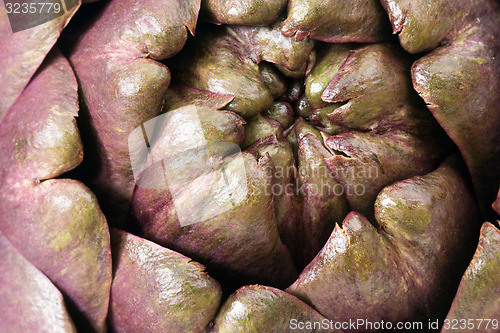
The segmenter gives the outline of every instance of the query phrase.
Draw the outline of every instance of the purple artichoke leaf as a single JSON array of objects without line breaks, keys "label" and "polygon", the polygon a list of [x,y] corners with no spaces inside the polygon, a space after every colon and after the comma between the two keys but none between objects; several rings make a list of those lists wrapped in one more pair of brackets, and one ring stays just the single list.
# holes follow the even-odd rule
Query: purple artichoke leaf
[{"label": "purple artichoke leaf", "polygon": [[[482,333],[497,331],[499,327],[498,318],[498,313],[500,313],[500,299],[497,297],[500,293],[500,282],[499,278],[500,266],[500,231],[492,224],[487,222],[482,225],[478,246],[473,258],[464,275],[461,280],[459,288],[447,317],[450,322],[465,320],[470,320],[478,321],[485,318],[489,318],[493,319],[490,325],[475,325],[475,332]],[[443,327],[442,333],[450,332],[453,330]]]},{"label": "purple artichoke leaf", "polygon": [[[47,58],[23,93],[9,111],[3,121],[0,132],[2,155],[2,163],[1,184],[7,188],[11,186],[19,188],[13,184],[28,180],[31,184],[44,180],[57,177],[79,165],[83,158],[83,148],[75,119],[78,115],[78,107],[77,84],[75,77],[66,59],[60,54],[58,50],[54,49]],[[51,84],[54,89],[46,90],[47,84]]]},{"label": "purple artichoke leaf", "polygon": [[71,53],[70,59],[81,85],[81,92],[86,121],[82,126],[94,140],[90,141],[88,152],[89,161],[86,166],[89,170],[88,182],[92,189],[101,199],[105,213],[110,219],[110,224],[121,225],[127,214],[134,186],[134,178],[128,148],[128,134],[144,122],[158,115],[161,111],[165,94],[170,81],[170,73],[167,67],[157,61],[168,58],[179,52],[184,45],[189,31],[194,32],[201,0],[178,1],[166,0],[141,2],[140,8],[136,7],[136,0],[110,1],[81,35]]},{"label": "purple artichoke leaf", "polygon": [[494,201],[500,185],[500,117],[498,117],[500,101],[500,60],[498,56],[498,50],[500,46],[500,16],[498,11],[480,19],[466,29],[448,45],[437,49],[428,55],[420,59],[413,65],[412,75],[415,88],[427,104],[429,109],[442,127],[458,147],[468,167],[482,211],[486,218],[495,218],[490,205]]},{"label": "purple artichoke leaf", "polygon": [[221,0],[208,0],[202,2],[202,10],[201,15],[209,21],[218,24],[245,25],[253,25],[260,26],[269,24],[275,21],[286,6],[287,2],[286,0],[270,0],[266,1],[254,0],[233,1]]},{"label": "purple artichoke leaf", "polygon": [[[78,115],[77,83],[68,61],[55,50],[49,56],[1,123],[0,140],[1,177],[0,212],[5,218],[0,221],[0,229],[21,254],[47,276],[65,296],[69,309],[77,324],[90,332],[104,332],[111,280],[111,256],[107,224],[93,193],[79,182],[65,179],[52,179],[73,168],[81,162],[83,149],[74,117]],[[46,87],[53,87],[48,92]]]},{"label": "purple artichoke leaf", "polygon": [[[354,49],[339,68],[337,73],[322,93],[321,97],[323,101],[331,103],[345,103],[333,111],[328,117],[332,122],[340,126],[363,131],[393,128],[406,129],[418,126],[423,122],[427,122],[424,127],[430,126],[431,116],[413,89],[412,83],[409,78],[410,68],[409,63],[404,62],[404,56],[400,50],[389,44],[374,44]],[[338,60],[334,57],[335,64]]]},{"label": "purple artichoke leaf", "polygon": [[300,211],[302,208],[302,201],[298,192],[296,179],[298,176],[296,164],[291,144],[287,140],[279,139],[272,135],[262,140],[262,139],[246,149],[247,151],[254,152],[261,156],[267,154],[271,157],[274,167],[272,191],[277,224],[280,238],[284,244],[290,251],[297,266],[301,259],[299,257],[304,245],[302,241],[302,225]]},{"label": "purple artichoke leaf", "polygon": [[0,291],[0,309],[2,313],[2,330],[10,332],[35,332],[76,333],[74,325],[64,303],[63,296],[47,277],[21,255],[0,232],[0,255],[2,259],[0,263],[0,283],[2,287]]},{"label": "purple artichoke leaf", "polygon": [[7,10],[0,11],[0,57],[1,61],[0,80],[2,87],[0,91],[0,122],[3,118],[9,109],[20,95],[45,58],[56,42],[61,32],[71,19],[80,6],[81,1],[77,0],[72,8],[68,8],[67,12],[51,21],[21,31],[13,32],[12,27],[16,24],[24,25],[24,22],[18,22],[24,18],[15,15],[11,18],[17,22],[10,22],[7,14]]},{"label": "purple artichoke leaf", "polygon": [[228,28],[231,32],[236,35],[242,44],[247,50],[249,57],[259,64],[262,60],[276,64],[278,69],[287,76],[295,78],[300,78],[309,73],[315,62],[314,41],[308,38],[298,41],[294,38],[285,37],[280,31],[281,19],[268,26],[256,27],[237,26]]},{"label": "purple artichoke leaf", "polygon": [[455,279],[461,268],[460,262],[469,255],[468,237],[478,219],[477,209],[461,173],[456,168],[453,160],[448,159],[436,171],[395,183],[385,188],[379,195],[375,204],[377,221],[381,228],[375,229],[364,216],[354,212],[350,213],[343,222],[342,228],[337,225],[325,246],[287,291],[305,301],[329,319],[346,321],[365,317],[368,321],[405,321],[440,315],[438,309],[442,309],[442,301],[447,296],[445,292]]},{"label": "purple artichoke leaf", "polygon": [[494,0],[476,0],[466,1],[444,0],[381,0],[382,5],[388,13],[393,29],[393,33],[398,33],[401,46],[407,51],[411,53],[418,53],[431,50],[439,46],[441,42],[453,39],[460,30],[475,19],[485,14],[494,10],[497,5]]},{"label": "purple artichoke leaf", "polygon": [[[129,149],[131,153],[131,162],[136,180],[136,186],[151,189],[173,187],[182,188],[183,183],[194,179],[211,171],[221,160],[224,156],[240,152],[240,145],[243,139],[243,128],[244,120],[233,112],[214,110],[202,106],[198,107],[194,104],[190,104],[160,115],[146,122],[141,126],[133,130],[129,136]],[[168,185],[163,181],[166,174]],[[147,176],[142,175],[147,172]]]},{"label": "purple artichoke leaf", "polygon": [[[309,306],[294,296],[275,288],[255,285],[241,287],[226,300],[218,314],[214,324],[213,332],[221,333],[252,332],[294,332],[293,324],[302,323],[329,323],[329,321]],[[307,332],[328,332],[341,333],[341,331],[335,331],[323,329],[312,329]]]},{"label": "purple artichoke leaf", "polygon": [[[401,318],[406,318],[410,317],[411,302],[418,301],[419,294],[415,291],[415,287],[402,268],[407,268],[395,255],[389,241],[376,230],[364,216],[354,212],[350,212],[342,223],[342,228],[337,225],[325,246],[306,268],[302,272],[297,280],[286,291],[306,302],[327,318],[338,321],[347,321],[351,319],[365,318],[370,321],[374,319],[390,321]],[[339,298],[344,301],[338,303]]]},{"label": "purple artichoke leaf", "polygon": [[[325,159],[329,158],[333,155],[324,147],[321,139],[309,133],[302,135],[302,133],[297,136],[301,138],[298,143],[298,192],[303,200],[301,230],[296,232],[302,240],[299,257],[300,263],[300,268],[304,268],[316,255],[321,249],[328,239],[336,224],[343,221],[349,210],[344,191],[341,185],[335,180],[327,166]],[[296,130],[300,130],[297,126]]]},{"label": "purple artichoke leaf", "polygon": [[301,40],[309,36],[314,39],[332,43],[361,42],[376,42],[387,38],[390,34],[390,25],[379,1],[373,0],[358,0],[339,2],[334,2],[318,0],[291,0],[288,4],[288,15],[286,19],[282,24],[282,33],[288,37],[294,35],[297,40]]},{"label": "purple artichoke leaf", "polygon": [[218,110],[222,109],[230,103],[234,99],[234,95],[219,94],[203,90],[188,86],[170,85],[166,93],[163,112],[167,112],[172,110],[191,105],[198,107],[208,108],[212,110]]},{"label": "purple artichoke leaf", "polygon": [[[292,282],[297,274],[290,255],[280,239],[276,219],[272,191],[274,166],[270,156],[266,153],[257,160],[256,156],[248,152],[241,152],[224,157],[207,168],[196,177],[187,181],[170,184],[171,174],[147,170],[140,175],[146,184],[160,184],[156,189],[138,186],[135,190],[132,205],[132,214],[137,221],[140,232],[144,237],[164,246],[189,256],[205,265],[219,281],[230,281],[256,282],[283,287]],[[168,187],[162,186],[167,178]]]},{"label": "purple artichoke leaf", "polygon": [[114,332],[142,332],[146,329],[152,331],[185,332],[203,332],[215,316],[219,307],[222,293],[219,284],[205,272],[203,266],[178,253],[141,238],[117,229],[111,229],[114,268],[113,281],[111,289],[111,296],[109,322]]},{"label": "purple artichoke leaf", "polygon": [[[397,182],[383,189],[377,198],[375,205],[375,217],[381,229],[393,238],[393,244],[397,247],[398,251],[412,267],[416,274],[430,274],[431,278],[426,280],[425,284],[427,288],[432,289],[446,288],[438,285],[437,280],[446,281],[453,291],[453,281],[457,281],[456,276],[461,274],[474,250],[479,223],[480,215],[467,179],[467,172],[462,160],[456,155],[449,157],[434,171],[422,176],[417,176],[403,181]],[[445,268],[450,262],[455,262],[449,273],[444,274],[438,273],[442,268],[445,273]],[[415,253],[414,246],[420,249],[420,254]],[[433,294],[429,293],[426,297],[433,298]],[[441,311],[446,307],[440,306]],[[427,266],[438,265],[433,268]]]},{"label": "purple artichoke leaf", "polygon": [[433,138],[424,138],[402,131],[394,130],[383,134],[355,132],[346,132],[329,137],[326,143],[335,154],[325,160],[329,169],[338,183],[342,185],[344,192],[352,210],[361,213],[371,220],[373,216],[373,205],[378,194],[384,187],[396,182],[410,177],[427,173],[435,169],[445,156],[447,152],[444,146],[436,144]]}]

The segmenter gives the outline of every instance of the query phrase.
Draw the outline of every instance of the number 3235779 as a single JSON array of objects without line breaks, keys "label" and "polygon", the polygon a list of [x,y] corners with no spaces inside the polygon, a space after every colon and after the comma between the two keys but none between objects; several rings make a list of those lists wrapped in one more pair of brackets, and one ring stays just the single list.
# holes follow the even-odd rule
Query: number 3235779
[{"label": "number 3235779", "polygon": [[6,10],[8,14],[47,14],[52,13],[59,14],[63,9],[59,3],[42,2],[40,3],[21,3],[18,2],[14,3],[5,3]]},{"label": "number 3235779", "polygon": [[498,319],[445,319],[444,322],[443,328],[449,330],[472,330],[487,329],[491,329],[495,330],[499,328],[499,324]]}]

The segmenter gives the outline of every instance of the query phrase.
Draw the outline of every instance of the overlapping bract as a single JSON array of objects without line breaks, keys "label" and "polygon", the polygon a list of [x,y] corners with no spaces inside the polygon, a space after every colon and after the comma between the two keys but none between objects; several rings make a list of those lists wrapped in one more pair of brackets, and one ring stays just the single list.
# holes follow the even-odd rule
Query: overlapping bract
[{"label": "overlapping bract", "polygon": [[[476,332],[494,332],[498,327],[498,322],[494,322],[488,321],[483,324],[479,319],[490,319],[495,320],[497,315],[500,311],[500,300],[498,296],[500,292],[500,279],[498,275],[500,268],[500,231],[493,225],[489,223],[484,223],[482,227],[478,246],[473,258],[463,277],[447,318],[452,324],[454,321],[463,322],[463,320],[473,319],[474,323],[474,328]],[[450,327],[446,327],[440,332],[448,332],[452,331],[450,324]]]},{"label": "overlapping bract", "polygon": [[205,273],[203,266],[180,254],[138,237],[116,229],[111,231],[114,258],[114,278],[111,290],[110,323],[114,332],[158,332],[162,331],[177,332],[203,332],[215,315],[219,307],[221,292],[219,284]]},{"label": "overlapping bract", "polygon": [[0,65],[2,69],[0,72],[0,83],[3,87],[0,90],[0,119],[1,121],[9,109],[20,95],[45,58],[56,42],[62,30],[66,26],[81,4],[81,0],[77,0],[75,5],[67,12],[54,20],[41,24],[30,29],[13,33],[7,13],[7,9],[0,10],[0,39],[1,43],[0,52]]},{"label": "overlapping bract", "polygon": [[365,217],[355,212],[350,213],[343,222],[342,227],[337,226],[323,249],[287,291],[302,299],[328,318],[337,321],[346,321],[350,319],[364,318],[372,322],[389,321],[394,322],[436,315],[436,305],[447,296],[445,285],[453,282],[460,270],[459,263],[462,255],[469,255],[470,249],[467,239],[477,220],[477,209],[463,177],[451,160],[447,160],[441,167],[431,173],[395,183],[385,188],[378,196],[375,204],[377,221],[380,226],[379,230],[373,227]]},{"label": "overlapping bract", "polygon": [[[86,179],[97,194],[112,224],[126,227],[148,240],[117,230],[112,231],[113,270],[109,323],[114,331],[287,331],[291,320],[314,321],[366,318],[372,321],[443,318],[470,254],[480,218],[458,158],[436,166],[454,150],[432,115],[458,147],[471,174],[475,192],[486,216],[497,216],[489,209],[499,187],[499,44],[499,18],[494,1],[392,1],[322,1],[289,1],[287,13],[279,17],[287,1],[252,1],[234,2],[203,1],[202,19],[233,26],[198,25],[198,35],[183,49],[189,31],[195,30],[200,2],[110,0],[68,52],[81,86],[87,164],[96,167]],[[95,195],[77,180],[55,179],[81,162],[83,148],[73,119],[77,115],[76,82],[65,59],[54,50],[27,86],[30,79],[74,11],[62,18],[11,41],[0,58],[17,80],[1,93],[0,174],[1,251],[8,254],[0,278],[8,283],[0,303],[8,309],[5,319],[32,327],[38,319],[42,330],[51,322],[62,331],[75,331],[65,305],[80,330],[104,331],[111,280],[109,232]],[[482,227],[479,247],[461,283],[448,318],[489,317],[498,311],[498,229],[487,223]],[[219,284],[203,272],[204,268],[183,255],[199,260],[230,292],[245,283],[260,283],[285,288],[303,271],[287,292],[272,287],[244,286],[229,297],[217,314],[221,296]],[[43,308],[10,308],[17,291],[38,301],[42,287],[49,297],[36,304],[54,307],[58,322]],[[405,51],[412,53],[435,50],[417,60],[410,71],[409,56],[392,43],[384,7]],[[30,59],[26,59],[26,45],[41,45]],[[172,69],[175,86],[170,86],[170,70],[161,62],[182,50],[180,55],[164,62]],[[312,42],[383,42],[369,45]],[[37,283],[19,284],[31,276]],[[500,198],[492,206],[500,214]],[[431,114],[412,89],[422,96]],[[48,34],[35,42],[42,31]]]},{"label": "overlapping bract", "polygon": [[475,190],[485,216],[490,217],[492,213],[490,207],[500,186],[500,118],[498,117],[500,101],[500,63],[498,56],[500,49],[500,12],[498,11],[487,15],[463,29],[461,33],[447,45],[437,49],[415,62],[412,68],[412,76],[415,88],[428,105],[429,109],[445,131],[458,147],[470,171]]},{"label": "overlapping bract", "polygon": [[70,306],[70,310],[79,326],[91,331],[104,332],[111,280],[111,256],[108,227],[94,194],[82,183],[68,179],[53,179],[78,165],[82,159],[83,149],[75,119],[78,113],[77,83],[69,63],[57,50],[53,50],[42,66],[0,124],[0,182],[1,186],[0,197],[0,230],[20,252],[28,260],[44,273],[64,294]]},{"label": "overlapping bract", "polygon": [[200,5],[200,0],[192,0],[185,2],[170,0],[152,1],[116,0],[110,2],[97,17],[89,29],[84,32],[74,47],[70,59],[81,86],[83,106],[85,110],[86,128],[87,135],[93,138],[92,144],[87,145],[89,157],[95,162],[88,166],[92,170],[90,178],[91,187],[97,194],[110,193],[103,203],[103,210],[112,216],[111,223],[121,224],[125,218],[134,186],[134,178],[130,162],[127,139],[131,131],[146,121],[156,116],[161,110],[165,94],[170,81],[170,72],[166,66],[158,62],[174,55],[184,46],[189,31],[194,32]]},{"label": "overlapping bract", "polygon": [[0,282],[2,286],[0,290],[0,309],[2,313],[2,329],[11,332],[21,332],[34,331],[46,333],[52,332],[63,333],[76,332],[74,325],[66,309],[62,295],[49,279],[21,255],[0,232],[0,254],[2,258],[0,265]]}]

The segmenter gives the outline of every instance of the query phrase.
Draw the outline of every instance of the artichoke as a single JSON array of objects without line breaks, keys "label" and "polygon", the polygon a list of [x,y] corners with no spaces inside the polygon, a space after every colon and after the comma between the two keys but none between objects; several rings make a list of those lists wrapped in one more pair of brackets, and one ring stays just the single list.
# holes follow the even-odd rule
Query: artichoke
[{"label": "artichoke", "polygon": [[57,17],[12,12],[12,0],[0,9],[0,222],[0,328],[10,332],[364,332],[413,330],[495,332],[499,330],[500,298],[500,190],[500,10],[498,1],[490,0],[267,0],[224,1],[214,0],[151,0],[61,1],[64,9]]}]

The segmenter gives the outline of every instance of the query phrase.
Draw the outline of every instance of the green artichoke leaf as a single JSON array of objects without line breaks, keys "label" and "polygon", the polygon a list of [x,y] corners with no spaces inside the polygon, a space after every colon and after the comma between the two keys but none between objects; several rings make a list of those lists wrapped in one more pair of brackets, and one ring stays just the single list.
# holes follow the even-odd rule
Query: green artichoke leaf
[{"label": "green artichoke leaf", "polygon": [[[340,126],[363,131],[393,128],[409,128],[414,127],[425,121],[429,122],[432,118],[425,106],[419,99],[413,88],[410,76],[410,64],[405,62],[403,53],[391,44],[374,44],[354,49],[346,58],[329,84],[323,91],[321,97],[323,101],[330,103],[344,103],[327,116],[332,122]],[[338,59],[335,55],[331,61],[337,63]]]},{"label": "green artichoke leaf", "polygon": [[388,13],[393,29],[393,33],[398,33],[401,46],[407,51],[411,53],[418,53],[431,50],[440,45],[443,41],[453,39],[460,30],[469,23],[488,12],[492,11],[497,5],[494,0],[476,0],[466,1],[444,0],[381,0],[382,5]]},{"label": "green artichoke leaf", "polygon": [[[473,319],[475,328],[474,331],[479,333],[494,332],[498,327],[498,323],[480,324],[478,320],[485,319],[498,319],[498,313],[500,313],[500,300],[498,296],[500,293],[500,281],[499,277],[500,267],[500,232],[495,226],[487,222],[482,225],[478,246],[473,258],[463,277],[447,318],[452,323],[457,319],[460,323],[462,320],[469,321]],[[442,333],[452,332],[451,328],[443,327]]]},{"label": "green artichoke leaf", "polygon": [[287,83],[282,74],[278,70],[276,66],[270,63],[264,61],[259,63],[259,66],[262,80],[274,99],[276,100],[281,98],[285,94],[287,90]]},{"label": "green artichoke leaf", "polygon": [[[215,108],[226,104],[233,97],[206,92],[189,87],[177,88],[171,90],[167,95],[168,100],[165,105],[166,112],[146,122],[139,127],[133,130],[129,137],[129,149],[131,153],[131,162],[137,186],[155,189],[160,184],[160,188],[182,188],[183,184],[207,173],[216,168],[225,156],[239,152],[244,136],[244,119],[232,112]],[[169,174],[168,185],[164,183],[164,174]],[[148,177],[141,177],[142,173],[147,170]],[[167,110],[173,106],[179,106],[179,108]]]},{"label": "green artichoke leaf", "polygon": [[312,109],[306,96],[307,95],[302,95],[296,103],[295,108],[297,115],[307,120],[308,122],[319,130],[328,134],[329,135],[335,135],[347,130],[344,128],[333,123],[327,116],[334,111],[344,103],[339,103],[327,104],[326,106],[320,107],[317,109]]},{"label": "green artichoke leaf", "polygon": [[347,128],[339,125],[331,121],[330,115],[334,113],[336,109],[337,109],[344,103],[333,103],[333,104],[317,109],[311,111],[308,117],[311,124],[321,131],[329,134],[330,135],[334,135],[350,130]]},{"label": "green artichoke leaf", "polygon": [[298,148],[298,144],[306,135],[310,134],[317,138],[317,139],[321,141],[322,144],[324,144],[324,141],[322,132],[317,129],[301,118],[300,118],[298,119],[297,119],[293,127],[293,133],[296,138],[296,148]]},{"label": "green artichoke leaf", "polygon": [[267,117],[274,120],[278,122],[284,130],[288,129],[292,125],[294,121],[294,117],[295,117],[293,109],[290,103],[283,101],[277,101],[272,104],[263,114],[263,116]]},{"label": "green artichoke leaf", "polygon": [[208,20],[218,24],[245,25],[266,25],[275,21],[286,6],[288,0],[245,0],[241,1],[233,0],[208,0],[202,2],[202,14],[205,14]]},{"label": "green artichoke leaf", "polygon": [[283,138],[283,128],[281,124],[277,121],[271,118],[265,116],[261,114],[257,114],[249,119],[245,127],[245,134],[243,142],[241,147],[245,148],[253,144],[259,140],[264,139],[269,136],[273,136],[279,139]]},{"label": "green artichoke leaf", "polygon": [[250,117],[267,109],[272,104],[273,99],[262,79],[259,67],[247,54],[245,47],[234,34],[231,28],[224,27],[201,26],[198,35],[188,43],[179,56],[173,59],[171,66],[174,78],[180,83],[216,93],[235,96],[234,98],[224,109],[233,111],[244,117]]},{"label": "green artichoke leaf", "polygon": [[294,80],[289,80],[289,85],[288,83],[287,89],[284,96],[283,95],[283,100],[290,102],[294,102],[298,100],[303,95],[304,91],[304,80],[300,79],[292,79]]},{"label": "green artichoke leaf", "polygon": [[[257,285],[243,286],[230,296],[223,305],[215,321],[213,332],[221,333],[225,332],[230,333],[262,332],[279,333],[297,331],[293,328],[293,324],[301,323],[304,324],[308,322],[313,323],[329,324],[328,320],[306,304],[294,296],[275,288]],[[313,328],[306,330],[309,332],[331,332],[340,333],[340,331],[334,331],[324,328]]]},{"label": "green artichoke leaf", "polygon": [[390,25],[379,1],[371,0],[331,1],[315,0],[290,0],[288,4],[288,15],[286,19],[282,24],[282,32],[285,36],[289,37],[295,34],[296,40],[301,40],[309,36],[314,39],[332,43],[361,42],[377,42],[387,37],[390,33]]},{"label": "green artichoke leaf", "polygon": [[[352,211],[343,222],[342,227],[336,226],[326,245],[292,285],[286,290],[311,305],[328,319],[339,321],[356,320],[360,317],[372,322],[390,321],[394,322],[439,317],[440,302],[447,297],[445,290],[450,292],[461,269],[463,258],[471,254],[473,249],[467,241],[478,220],[478,213],[474,200],[467,187],[466,181],[453,160],[448,159],[436,170],[423,176],[417,176],[386,187],[379,195],[375,204],[376,219],[381,228],[376,229],[365,217]],[[358,328],[363,332],[370,329]]]},{"label": "green artichoke leaf", "polygon": [[330,104],[322,99],[322,95],[324,91],[339,72],[342,65],[351,54],[352,50],[355,46],[352,44],[327,44],[319,46],[317,54],[317,60],[315,65],[305,80],[305,95],[309,104],[312,109],[317,109],[328,105]]},{"label": "green artichoke leaf", "polygon": [[[171,86],[167,91],[162,117],[158,117],[151,122],[154,126],[154,133],[158,133],[149,137],[150,151],[153,155],[159,152],[158,159],[164,158],[169,155],[185,152],[200,146],[204,147],[208,144],[211,155],[223,156],[231,152],[238,145],[242,145],[244,138],[244,126],[247,121],[231,111],[222,110],[233,100],[234,95],[225,95],[197,89],[189,86]],[[160,147],[155,148],[156,144]]]}]

